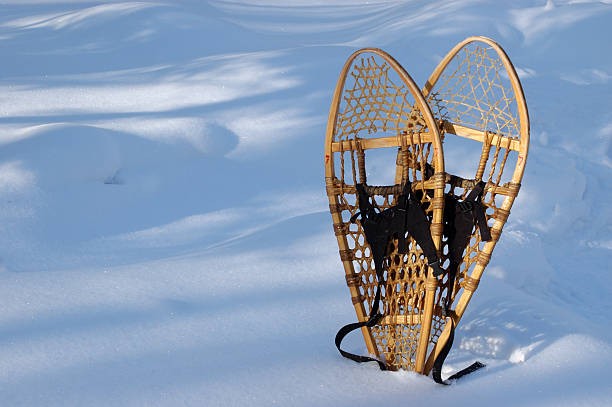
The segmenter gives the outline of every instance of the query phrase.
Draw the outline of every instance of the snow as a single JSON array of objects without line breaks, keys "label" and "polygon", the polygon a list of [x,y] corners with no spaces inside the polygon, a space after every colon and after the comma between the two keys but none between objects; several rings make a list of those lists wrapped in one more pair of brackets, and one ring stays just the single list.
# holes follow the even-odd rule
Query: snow
[{"label": "snow", "polygon": [[[609,277],[612,245],[612,137],[610,25],[610,1],[520,1],[504,4],[475,1],[209,1],[178,0],[171,2],[0,0],[0,373],[0,406],[172,406],[230,405],[344,406],[387,405],[612,406],[612,388],[607,378],[612,360],[612,302]],[[339,356],[332,341],[338,327],[355,320],[338,257],[324,190],[322,148],[331,95],[344,60],[358,47],[373,46],[388,50],[421,85],[440,59],[457,42],[472,34],[498,39],[518,69],[529,105],[532,141],[523,187],[479,288],[460,326],[443,374],[448,375],[480,359],[488,367],[444,388],[411,372],[380,372],[375,364],[356,364]],[[463,151],[445,146],[448,167],[461,173],[472,167]],[[373,156],[372,179],[388,179],[389,164]],[[363,338],[354,334],[346,340],[348,350],[364,353]]]}]

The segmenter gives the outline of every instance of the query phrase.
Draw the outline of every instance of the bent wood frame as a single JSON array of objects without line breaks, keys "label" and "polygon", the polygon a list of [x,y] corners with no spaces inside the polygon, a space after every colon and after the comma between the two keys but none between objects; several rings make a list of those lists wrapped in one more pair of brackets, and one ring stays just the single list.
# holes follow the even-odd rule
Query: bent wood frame
[{"label": "bent wood frame", "polygon": [[[340,185],[335,172],[337,155],[345,152],[390,147],[405,147],[407,142],[406,131],[395,136],[352,140],[335,141],[341,104],[346,80],[356,58],[367,53],[373,54],[381,58],[395,71],[414,99],[416,107],[424,120],[427,130],[417,134],[421,143],[429,143],[433,147],[432,160],[434,175],[430,179],[417,182],[421,188],[429,188],[434,190],[432,205],[432,235],[436,248],[440,249],[444,200],[444,162],[439,130],[429,107],[419,89],[412,79],[396,60],[382,50],[374,48],[365,48],[353,53],[346,62],[340,74],[333,96],[327,125],[325,145],[325,172],[327,192],[334,228],[347,281],[357,316],[359,321],[367,321],[368,317],[363,298],[356,283],[355,265],[352,258],[347,253],[351,251],[347,239],[348,224],[338,209],[340,205],[339,194],[348,192],[355,193],[354,185]],[[437,288],[437,279],[433,276],[430,268],[425,268],[424,301],[420,321],[414,321],[412,317],[396,318],[388,316],[380,323],[420,323],[419,341],[417,345],[414,366],[415,371],[423,373],[428,347],[435,292]],[[370,328],[363,327],[362,332],[369,352],[379,358],[381,356]],[[402,181],[402,171],[397,170],[395,183],[399,185]],[[397,164],[404,167],[404,178],[408,177],[407,170],[409,163]]]},{"label": "bent wood frame", "polygon": [[[527,107],[521,84],[515,69],[504,50],[494,41],[485,37],[476,36],[470,37],[459,43],[445,56],[430,76],[422,90],[423,96],[432,104],[432,92],[451,60],[465,47],[473,43],[481,43],[493,49],[502,63],[509,77],[517,104],[518,116],[520,123],[519,140],[503,134],[493,134],[485,129],[473,128],[448,121],[440,120],[442,132],[477,141],[490,143],[506,149],[518,152],[517,162],[510,181],[507,185],[497,185],[488,183],[486,189],[494,191],[505,196],[500,208],[495,210],[504,216],[488,216],[489,220],[495,219],[491,227],[492,240],[485,243],[479,251],[476,263],[470,275],[466,274],[462,293],[456,302],[455,308],[450,317],[454,320],[455,325],[460,321],[472,297],[502,230],[515,199],[523,177],[529,144],[529,120]],[[449,338],[451,324],[446,324],[427,360],[423,373],[428,375],[436,358]],[[487,159],[481,155],[481,162]],[[483,174],[480,168],[477,173]],[[447,184],[451,177],[447,177]]]}]

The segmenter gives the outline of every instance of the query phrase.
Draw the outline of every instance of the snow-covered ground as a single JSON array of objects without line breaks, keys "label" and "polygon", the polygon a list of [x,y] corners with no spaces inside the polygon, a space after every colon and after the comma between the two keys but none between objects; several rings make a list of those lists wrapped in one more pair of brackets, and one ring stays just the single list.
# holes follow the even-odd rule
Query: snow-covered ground
[{"label": "snow-covered ground", "polygon": [[[536,406],[612,406],[612,387],[608,377],[612,360],[612,302],[610,277],[612,253],[612,37],[610,1],[428,1],[213,1],[179,0],[167,2],[0,0],[0,406],[269,406],[463,405]],[[373,45],[391,53],[421,85],[444,54],[457,42],[470,35],[492,36],[506,49],[521,76],[530,111],[532,141],[523,188],[478,291],[462,322],[445,370],[448,374],[478,359],[489,366],[449,387],[438,386],[429,378],[406,372],[380,372],[375,364],[358,365],[338,355],[332,341],[338,327],[355,319],[338,257],[324,190],[322,155],[324,134],[331,94],[344,61],[355,49]],[[462,152],[446,149],[448,167],[461,165]],[[348,350],[364,352],[363,340],[357,334],[347,340]]]}]

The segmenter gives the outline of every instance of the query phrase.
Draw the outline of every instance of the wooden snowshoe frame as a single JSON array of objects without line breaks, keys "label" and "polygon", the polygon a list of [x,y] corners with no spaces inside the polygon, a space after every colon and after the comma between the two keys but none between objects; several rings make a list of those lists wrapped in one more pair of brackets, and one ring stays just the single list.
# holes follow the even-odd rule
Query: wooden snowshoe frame
[{"label": "wooden snowshoe frame", "polygon": [[[493,40],[483,37],[469,37],[455,46],[438,65],[424,86],[422,92],[440,125],[442,137],[460,136],[467,143],[480,142],[481,153],[472,179],[465,179],[454,175],[446,174],[446,193],[463,199],[478,181],[485,181],[486,185],[482,201],[487,209],[486,214],[492,237],[491,241],[481,242],[479,229],[475,228],[456,276],[454,289],[450,299],[456,303],[451,316],[456,324],[460,321],[488,263],[520,188],[529,148],[529,120],[527,107],[521,84],[513,65],[502,48]],[[423,373],[428,374],[450,333],[450,326],[440,312],[443,298],[449,295],[446,275],[436,295],[430,342],[436,346],[429,356]],[[442,243],[443,261],[448,253],[447,241]]]},{"label": "wooden snowshoe frame", "polygon": [[[381,211],[390,207],[401,193],[403,183],[410,179],[413,193],[419,192],[422,204],[432,223],[431,230],[434,243],[439,249],[442,232],[444,173],[443,153],[438,127],[426,102],[413,80],[395,60],[383,51],[370,48],[355,52],[344,65],[334,93],[327,129],[325,149],[326,184],[332,218],[347,282],[359,321],[366,321],[374,302],[377,280],[371,251],[365,240],[364,232],[359,222],[350,223],[349,219],[359,210],[355,185],[359,183],[367,184],[365,158],[371,149],[387,149],[392,163],[399,148],[395,185],[371,186],[368,192]],[[431,272],[427,273],[427,259],[412,237],[406,239],[408,254],[398,254],[396,238],[389,243],[385,263],[385,283],[382,287],[381,311],[386,317],[373,328],[362,328],[368,351],[377,357],[384,359],[390,368],[423,371],[432,319],[432,309],[437,283]],[[427,168],[433,168],[434,174],[427,181],[423,175]]]},{"label": "wooden snowshoe frame", "polygon": [[[529,145],[529,120],[524,96],[516,71],[500,46],[488,38],[470,37],[456,45],[437,66],[421,92],[400,64],[383,51],[371,48],[359,50],[349,57],[340,75],[334,94],[328,122],[325,145],[326,184],[332,218],[347,282],[358,320],[367,322],[373,303],[377,282],[372,256],[359,221],[350,224],[349,219],[359,210],[355,185],[359,183],[367,184],[366,157],[371,149],[388,149],[395,164],[395,185],[369,186],[368,192],[379,209],[383,210],[393,205],[405,181],[409,180],[431,222],[431,234],[446,273],[437,278],[433,276],[421,249],[411,236],[407,238],[408,254],[398,254],[397,239],[391,239],[387,249],[381,304],[384,319],[372,328],[361,328],[368,352],[385,361],[389,369],[405,369],[428,375],[436,358],[449,338],[452,318],[455,325],[459,322],[479,282],[520,188]],[[448,243],[442,236],[445,193],[463,200],[477,182],[482,180],[487,183],[482,197],[493,240],[482,243],[478,227],[474,229],[457,273],[452,291],[448,287]],[[442,138],[456,136],[463,142],[473,144],[480,152],[473,179],[445,173]],[[451,313],[446,318],[443,313],[445,298],[451,296]]]}]

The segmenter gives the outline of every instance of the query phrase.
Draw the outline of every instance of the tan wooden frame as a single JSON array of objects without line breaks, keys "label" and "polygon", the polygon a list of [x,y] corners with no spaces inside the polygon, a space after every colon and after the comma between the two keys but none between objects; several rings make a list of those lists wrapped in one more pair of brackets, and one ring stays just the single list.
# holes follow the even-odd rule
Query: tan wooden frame
[{"label": "tan wooden frame", "polygon": [[[449,51],[430,76],[422,90],[424,97],[428,98],[445,69],[454,57],[468,44],[478,42],[485,44],[495,50],[509,76],[517,103],[520,126],[520,140],[512,139],[503,135],[493,135],[492,143],[499,143],[502,147],[518,152],[518,159],[512,175],[511,183],[516,189],[513,194],[507,192],[500,209],[508,214],[513,204],[524,173],[529,145],[529,119],[527,105],[519,78],[513,65],[504,50],[494,41],[488,38],[479,36],[473,36],[462,41]],[[464,285],[464,291],[456,303],[452,317],[456,325],[460,321],[471,299],[487,264],[478,262],[469,277],[469,284]],[[482,142],[487,137],[492,137],[487,132],[448,122],[443,122],[442,126],[443,132]],[[434,361],[449,338],[451,324],[447,324],[429,356],[423,373],[428,375],[433,365]],[[491,227],[492,233],[495,237],[492,241],[486,242],[481,251],[487,259],[491,254],[506,222],[507,214],[505,219],[497,219]]]},{"label": "tan wooden frame", "polygon": [[[338,207],[339,203],[337,193],[334,189],[335,181],[335,153],[348,150],[393,147],[400,147],[405,141],[402,136],[377,138],[360,140],[358,147],[355,142],[334,142],[334,136],[336,132],[337,118],[346,79],[355,59],[361,55],[369,53],[379,56],[398,74],[414,98],[416,106],[423,116],[427,125],[428,132],[421,134],[422,142],[432,143],[434,151],[433,162],[435,173],[431,180],[439,180],[437,186],[434,190],[434,197],[437,207],[433,210],[432,233],[435,245],[439,250],[441,238],[443,206],[444,202],[443,194],[444,166],[443,152],[439,130],[429,107],[417,86],[412,79],[396,60],[382,50],[374,48],[366,48],[353,53],[346,62],[340,74],[334,93],[328,120],[325,145],[325,170],[326,182],[330,207]],[[423,373],[431,327],[431,318],[437,281],[429,269],[427,273],[424,314],[421,321],[419,341],[416,354],[415,371]],[[365,326],[362,330],[368,351],[377,357],[381,357],[376,345],[370,329]],[[355,271],[353,261],[345,257],[342,262],[348,282],[355,277]],[[366,321],[368,317],[366,310],[362,302],[353,301],[356,313],[359,321]],[[346,234],[336,233],[338,244],[341,254],[349,249]],[[333,224],[342,226],[343,221],[341,215],[337,212],[332,211]],[[359,298],[360,294],[356,285],[349,285],[352,299]],[[394,321],[387,317],[385,323],[404,323],[417,321],[408,321],[404,318]],[[399,183],[399,175],[395,183]]]}]

